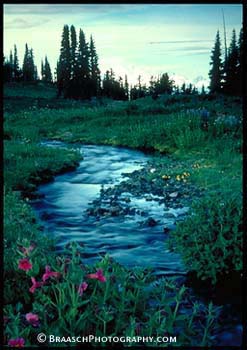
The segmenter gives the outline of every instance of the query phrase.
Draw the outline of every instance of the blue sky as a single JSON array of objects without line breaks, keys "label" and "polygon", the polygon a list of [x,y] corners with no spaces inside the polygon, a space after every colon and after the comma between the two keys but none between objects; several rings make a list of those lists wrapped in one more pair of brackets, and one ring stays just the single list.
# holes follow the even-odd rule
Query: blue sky
[{"label": "blue sky", "polygon": [[99,62],[102,73],[111,67],[119,75],[127,74],[130,82],[135,83],[139,73],[142,77],[143,82],[148,82],[151,75],[156,75],[167,72],[172,76],[177,83],[188,82],[195,82],[199,87],[203,82],[207,84],[211,49],[214,43],[215,36],[218,28],[223,40],[223,32],[222,9],[224,10],[226,24],[228,45],[231,38],[232,29],[235,28],[238,34],[242,24],[242,5],[221,4],[217,5],[167,4],[109,4],[89,4],[85,5],[65,4],[9,4],[4,6],[4,52],[6,56],[16,43],[21,64],[24,56],[24,47],[26,42],[34,49],[35,61],[39,71],[41,60],[46,54],[53,70],[59,55],[62,28],[64,24],[73,25],[78,29],[82,27],[88,40],[91,33],[94,37],[99,58]]}]

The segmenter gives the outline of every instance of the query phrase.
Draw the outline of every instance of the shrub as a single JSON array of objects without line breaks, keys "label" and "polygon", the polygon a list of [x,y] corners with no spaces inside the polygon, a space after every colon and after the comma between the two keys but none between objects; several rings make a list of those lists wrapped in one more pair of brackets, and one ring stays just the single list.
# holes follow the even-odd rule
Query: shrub
[{"label": "shrub", "polygon": [[191,213],[185,221],[178,224],[177,228],[171,234],[169,244],[170,248],[174,248],[181,253],[185,263],[191,271],[196,271],[198,277],[203,280],[210,279],[214,285],[219,277],[232,271],[240,271],[242,268],[242,214],[241,195],[219,197],[216,193],[215,195],[205,197],[198,202],[193,204]]}]

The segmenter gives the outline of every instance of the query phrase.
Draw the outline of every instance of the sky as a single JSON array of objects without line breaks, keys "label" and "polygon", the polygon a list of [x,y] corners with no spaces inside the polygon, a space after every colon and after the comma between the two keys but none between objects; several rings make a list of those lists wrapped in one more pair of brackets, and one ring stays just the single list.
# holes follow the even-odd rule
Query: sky
[{"label": "sky", "polygon": [[102,75],[108,69],[112,68],[117,76],[127,74],[129,82],[133,84],[137,83],[137,76],[141,75],[143,83],[148,83],[152,74],[156,76],[166,72],[179,84],[193,82],[199,89],[202,84],[208,84],[208,76],[211,51],[214,44],[216,33],[219,28],[223,45],[223,29],[222,8],[225,16],[227,41],[228,47],[234,27],[238,36],[242,23],[242,5],[233,4],[175,4],[63,4],[4,4],[4,54],[8,56],[11,49],[16,43],[20,63],[22,64],[26,42],[34,51],[35,63],[40,73],[41,60],[47,55],[53,72],[59,56],[63,24],[74,25],[78,33],[80,28],[84,31],[87,41],[93,35],[99,59],[99,65]]}]

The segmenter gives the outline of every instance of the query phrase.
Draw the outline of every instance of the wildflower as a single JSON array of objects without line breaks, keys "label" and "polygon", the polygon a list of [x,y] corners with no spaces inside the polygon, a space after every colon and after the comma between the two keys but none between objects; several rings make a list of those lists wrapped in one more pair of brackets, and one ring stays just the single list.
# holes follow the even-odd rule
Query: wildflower
[{"label": "wildflower", "polygon": [[14,338],[16,339],[11,339],[8,341],[8,345],[12,347],[24,347],[25,341],[23,338]]},{"label": "wildflower", "polygon": [[87,289],[88,285],[86,282],[84,282],[80,284],[78,288],[78,293],[81,297],[82,296],[83,292]]},{"label": "wildflower", "polygon": [[28,271],[32,269],[32,265],[29,260],[30,259],[25,258],[24,259],[20,259],[18,264],[18,268],[25,271]]},{"label": "wildflower", "polygon": [[180,179],[180,175],[177,175],[176,178],[177,182],[178,181],[182,180]]},{"label": "wildflower", "polygon": [[150,171],[150,173],[153,173],[157,170],[155,168],[151,168]]},{"label": "wildflower", "polygon": [[36,245],[32,244],[28,247],[20,247],[20,250],[25,254],[23,255],[27,255],[25,256],[29,255],[30,252],[34,250],[33,249],[36,247],[34,246]]},{"label": "wildflower", "polygon": [[43,282],[44,282],[51,277],[56,277],[56,278],[60,276],[60,273],[59,272],[51,271],[50,266],[47,265],[45,268],[45,273],[44,273],[42,278]]},{"label": "wildflower", "polygon": [[36,282],[35,278],[33,277],[31,277],[31,280],[33,284],[29,290],[31,293],[34,293],[36,289],[37,288],[41,287],[43,284],[43,282]]},{"label": "wildflower", "polygon": [[26,320],[33,326],[35,327],[39,325],[39,318],[37,314],[29,313],[28,312],[25,316]]},{"label": "wildflower", "polygon": [[102,269],[98,269],[96,273],[92,274],[88,274],[87,277],[91,279],[96,279],[100,281],[100,282],[104,282],[106,281],[106,277],[103,274],[103,273]]}]

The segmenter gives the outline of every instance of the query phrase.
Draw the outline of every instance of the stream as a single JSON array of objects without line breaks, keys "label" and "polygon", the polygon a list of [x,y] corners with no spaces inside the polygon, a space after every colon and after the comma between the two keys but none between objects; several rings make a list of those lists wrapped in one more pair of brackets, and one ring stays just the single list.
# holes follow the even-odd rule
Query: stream
[{"label": "stream", "polygon": [[[39,191],[41,198],[32,203],[46,231],[57,239],[57,249],[61,251],[67,243],[74,241],[85,244],[84,263],[91,264],[107,253],[118,262],[128,267],[151,267],[156,274],[169,275],[185,275],[185,269],[178,254],[172,253],[166,248],[164,243],[167,237],[163,230],[164,226],[173,227],[176,217],[186,214],[187,208],[173,209],[169,212],[169,208],[165,209],[164,204],[160,204],[157,197],[153,198],[144,193],[142,197],[136,197],[128,193],[122,193],[121,198],[122,205],[131,208],[134,214],[129,209],[129,215],[104,217],[101,219],[89,216],[87,210],[100,194],[101,187],[106,188],[118,184],[128,177],[122,173],[130,173],[145,166],[150,157],[139,151],[107,146],[83,145],[79,149],[84,158],[76,170],[56,177],[54,182],[39,186]],[[154,226],[144,224],[146,219],[154,216],[158,223]],[[63,143],[55,142],[47,142],[44,144],[53,147],[62,147]],[[165,210],[171,214],[164,218]],[[110,203],[105,203],[105,206],[111,208]]]},{"label": "stream", "polygon": [[[154,274],[161,276],[185,276],[187,272],[179,254],[169,251],[165,245],[169,231],[175,227],[175,222],[182,220],[189,208],[185,207],[167,207],[163,199],[145,192],[140,195],[122,192],[118,199],[118,207],[116,207],[114,196],[101,197],[103,190],[113,187],[128,179],[129,174],[144,167],[152,157],[139,151],[118,147],[90,145],[74,145],[70,146],[58,141],[47,142],[42,145],[53,147],[70,147],[78,149],[83,154],[83,159],[75,170],[55,177],[54,182],[40,185],[38,191],[41,197],[31,202],[41,224],[48,234],[56,238],[58,251],[62,251],[67,244],[75,241],[83,244],[85,251],[83,255],[83,261],[87,264],[92,264],[101,259],[103,255],[107,253],[118,262],[127,267],[133,267],[152,268]],[[223,329],[216,336],[216,345],[241,345],[242,326],[239,315],[233,315],[230,307]],[[94,212],[100,197],[101,215],[89,215],[90,212]],[[119,204],[122,210],[119,214]],[[163,229],[168,228],[168,233]]]}]

